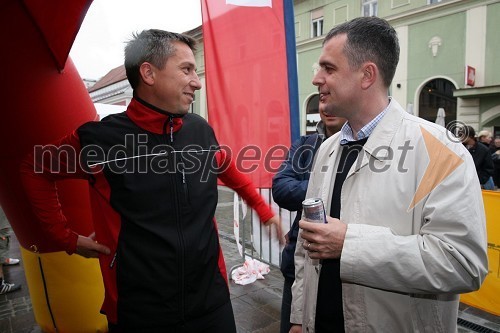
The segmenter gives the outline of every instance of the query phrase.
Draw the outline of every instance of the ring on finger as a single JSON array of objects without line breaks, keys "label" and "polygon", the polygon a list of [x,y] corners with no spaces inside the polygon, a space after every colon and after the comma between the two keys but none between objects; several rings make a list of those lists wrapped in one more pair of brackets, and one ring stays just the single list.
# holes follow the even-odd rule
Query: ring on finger
[{"label": "ring on finger", "polygon": [[308,251],[309,250],[311,243],[309,242],[307,246]]}]

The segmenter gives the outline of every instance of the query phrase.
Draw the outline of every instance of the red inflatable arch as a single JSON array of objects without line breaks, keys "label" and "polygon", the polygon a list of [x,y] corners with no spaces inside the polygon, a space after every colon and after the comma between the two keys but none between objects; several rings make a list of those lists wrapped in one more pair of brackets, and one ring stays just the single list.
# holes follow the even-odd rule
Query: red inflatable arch
[{"label": "red inflatable arch", "polygon": [[[36,320],[44,332],[102,332],[106,330],[106,318],[98,313],[103,297],[103,288],[97,260],[91,260],[67,255],[44,238],[23,192],[19,174],[20,161],[38,144],[47,144],[63,136],[84,122],[96,119],[96,111],[79,75],[68,55],[82,21],[92,1],[88,0],[0,0],[0,34],[3,45],[0,60],[2,67],[2,87],[0,91],[3,106],[1,111],[0,138],[2,149],[0,160],[0,202],[22,247],[23,262]],[[87,183],[82,181],[66,181],[58,183],[61,203],[73,229],[82,234],[89,234],[93,231]]]}]

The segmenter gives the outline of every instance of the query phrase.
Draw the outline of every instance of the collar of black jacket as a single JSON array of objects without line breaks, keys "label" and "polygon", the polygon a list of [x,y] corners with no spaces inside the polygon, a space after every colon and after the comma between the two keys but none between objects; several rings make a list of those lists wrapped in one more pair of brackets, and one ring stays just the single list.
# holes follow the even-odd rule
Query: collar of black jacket
[{"label": "collar of black jacket", "polygon": [[[158,134],[164,134],[166,129],[166,133],[170,133],[172,128],[175,134],[182,126],[183,122],[182,117],[185,115],[178,115],[172,114],[155,106],[150,104],[136,96],[134,96],[127,108],[126,113],[129,118],[138,126],[148,131]],[[172,121],[172,126],[169,125],[170,121]]]}]

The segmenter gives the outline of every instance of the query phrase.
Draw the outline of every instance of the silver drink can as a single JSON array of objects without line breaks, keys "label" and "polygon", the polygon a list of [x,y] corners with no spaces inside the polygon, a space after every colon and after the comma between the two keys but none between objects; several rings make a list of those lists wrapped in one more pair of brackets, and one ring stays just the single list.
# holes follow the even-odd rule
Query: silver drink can
[{"label": "silver drink can", "polygon": [[303,208],[302,218],[307,221],[310,222],[322,223],[326,223],[326,217],[325,210],[323,202],[321,198],[310,198],[306,199],[302,202]]}]

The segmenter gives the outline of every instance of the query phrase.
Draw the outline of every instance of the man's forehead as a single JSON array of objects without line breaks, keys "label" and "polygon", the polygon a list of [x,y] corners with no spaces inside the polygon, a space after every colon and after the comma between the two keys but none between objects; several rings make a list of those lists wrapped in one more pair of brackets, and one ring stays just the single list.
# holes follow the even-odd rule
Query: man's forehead
[{"label": "man's forehead", "polygon": [[321,66],[321,62],[331,62],[333,58],[343,54],[344,45],[345,41],[345,37],[340,35],[336,35],[328,40],[323,46],[320,56],[319,60]]},{"label": "man's forehead", "polygon": [[347,35],[345,34],[340,34],[332,37],[327,41],[325,42],[323,46],[323,50],[328,49],[342,49],[347,39]]},{"label": "man's forehead", "polygon": [[[187,45],[182,43],[179,45],[176,45],[174,53],[168,58],[178,59],[177,60],[177,62],[190,62],[195,63],[195,59],[194,54],[190,47]],[[183,46],[179,46],[181,45],[185,45]]]}]

